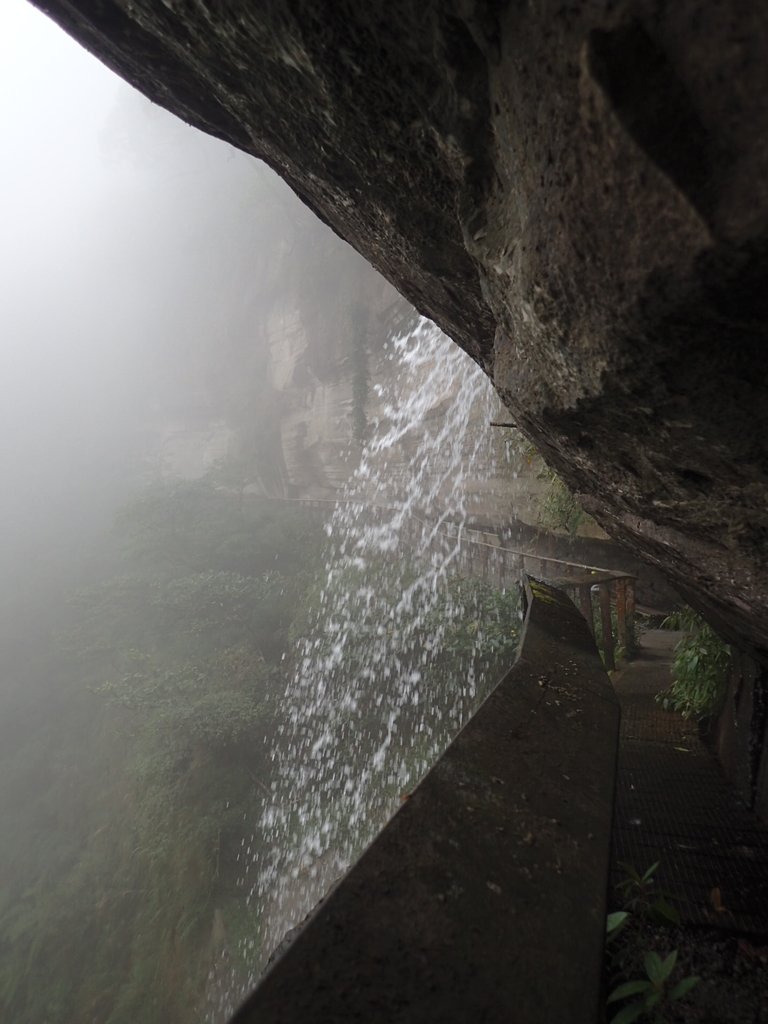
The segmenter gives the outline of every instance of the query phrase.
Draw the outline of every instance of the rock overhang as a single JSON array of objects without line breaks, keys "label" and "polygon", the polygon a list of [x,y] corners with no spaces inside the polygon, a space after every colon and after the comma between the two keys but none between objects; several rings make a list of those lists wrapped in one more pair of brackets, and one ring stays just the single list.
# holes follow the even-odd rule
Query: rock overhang
[{"label": "rock overhang", "polygon": [[148,0],[40,0],[37,5],[148,96],[199,127],[267,161],[316,212],[485,367],[517,421],[612,536],[657,566],[730,638],[764,656],[768,649],[768,477],[766,376],[768,200],[768,17],[752,2],[692,0],[537,6],[467,0],[319,5],[305,0],[201,2],[192,6]]}]

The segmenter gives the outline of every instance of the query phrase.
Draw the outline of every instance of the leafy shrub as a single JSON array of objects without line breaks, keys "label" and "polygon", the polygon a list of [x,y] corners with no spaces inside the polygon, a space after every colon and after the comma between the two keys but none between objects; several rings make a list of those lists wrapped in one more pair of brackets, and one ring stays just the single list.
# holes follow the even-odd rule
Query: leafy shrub
[{"label": "leafy shrub", "polygon": [[668,617],[664,624],[668,628],[681,628],[685,633],[676,647],[672,670],[673,682],[670,688],[657,697],[663,704],[665,708],[680,711],[684,717],[703,718],[716,712],[721,702],[726,683],[730,654],[730,649],[710,626],[696,613],[689,608]]},{"label": "leafy shrub", "polygon": [[632,1002],[626,1003],[612,1020],[611,1024],[631,1024],[642,1017],[660,1019],[661,1012],[666,1005],[685,998],[701,979],[695,976],[685,977],[672,986],[670,981],[677,962],[678,952],[674,950],[662,960],[656,951],[648,951],[644,955],[645,978],[625,982],[612,991],[608,998],[608,1004],[632,998]]},{"label": "leafy shrub", "polygon": [[[658,926],[680,925],[680,914],[667,900],[667,895],[657,886],[656,876],[659,866],[658,860],[643,871],[626,862],[620,864],[625,876],[615,887],[624,908],[608,914],[606,921],[606,966],[610,974],[607,1004],[624,1003],[611,1020],[611,1024],[631,1024],[638,1020],[662,1022],[677,1018],[676,1003],[685,999],[700,981],[695,975],[673,980],[678,963],[678,951],[674,950],[665,957],[645,945],[651,935],[655,944],[658,939]],[[644,977],[636,977],[640,968],[644,973]],[[653,931],[649,934],[647,925],[652,925]]]},{"label": "leafy shrub", "polygon": [[540,524],[554,530],[562,530],[573,536],[582,524],[586,522],[589,518],[573,494],[562,480],[550,471],[540,474],[549,480],[550,484],[540,508],[539,517]]},{"label": "leafy shrub", "polygon": [[660,862],[656,861],[643,872],[639,871],[634,865],[627,862],[621,862],[620,866],[625,874],[625,878],[616,885],[616,890],[621,894],[624,911],[634,913],[661,924],[680,924],[680,913],[669,903],[667,894],[657,886],[656,875]]}]

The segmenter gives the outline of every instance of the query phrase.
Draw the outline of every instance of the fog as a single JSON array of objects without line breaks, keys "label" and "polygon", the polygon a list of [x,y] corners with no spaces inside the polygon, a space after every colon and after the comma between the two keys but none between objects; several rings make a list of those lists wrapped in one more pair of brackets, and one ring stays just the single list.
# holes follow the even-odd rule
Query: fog
[{"label": "fog", "polygon": [[[22,0],[0,5],[0,203],[0,480],[0,654],[0,1017],[22,1024],[121,1024],[223,1019],[254,980],[280,937],[321,893],[294,885],[302,873],[325,885],[373,835],[471,711],[513,649],[518,607],[507,591],[453,578],[436,556],[392,560],[403,519],[364,526],[359,510],[366,504],[437,502],[457,521],[467,514],[467,461],[486,467],[477,492],[490,508],[493,481],[507,473],[510,450],[484,429],[498,407],[479,373],[258,162],[184,125],[125,85]],[[319,514],[305,499],[320,498],[329,509],[338,498],[357,501],[352,516]],[[319,728],[336,735],[334,760],[317,761]],[[447,650],[457,678],[471,680],[445,692]],[[420,611],[404,619],[403,592],[419,595]],[[355,806],[338,778],[358,779]],[[435,667],[431,679],[424,667],[426,646]],[[369,688],[353,693],[350,673]]]},{"label": "fog", "polygon": [[225,351],[257,316],[258,295],[242,286],[247,279],[258,280],[260,261],[269,260],[280,227],[285,238],[285,205],[300,219],[303,211],[280,182],[253,161],[175,120],[125,85],[33,9],[19,2],[2,5],[2,122],[2,233],[0,237],[2,390],[3,577],[15,579],[15,603],[37,582],[42,565],[48,592],[56,563],[71,561],[72,545],[82,545],[132,486],[150,447],[147,435],[161,415],[196,392],[215,348]]}]

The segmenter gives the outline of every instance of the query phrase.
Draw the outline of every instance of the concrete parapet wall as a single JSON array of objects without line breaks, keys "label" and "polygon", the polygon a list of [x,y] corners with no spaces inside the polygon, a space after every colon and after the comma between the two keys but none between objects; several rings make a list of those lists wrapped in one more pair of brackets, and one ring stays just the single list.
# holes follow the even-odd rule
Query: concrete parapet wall
[{"label": "concrete parapet wall", "polygon": [[345,1021],[460,1024],[477,1021],[486,1024],[581,1024],[598,1019],[619,715],[618,705],[584,620],[564,594],[531,580],[526,623],[516,664],[375,841],[330,894],[234,1018],[235,1024],[340,1024]]}]

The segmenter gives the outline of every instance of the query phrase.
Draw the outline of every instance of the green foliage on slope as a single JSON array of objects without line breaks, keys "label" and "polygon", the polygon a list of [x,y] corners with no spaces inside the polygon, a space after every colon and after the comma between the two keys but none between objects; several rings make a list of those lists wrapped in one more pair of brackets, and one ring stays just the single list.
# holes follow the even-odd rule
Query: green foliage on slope
[{"label": "green foliage on slope", "polygon": [[96,1021],[117,1024],[186,1021],[204,1005],[208,972],[216,954],[215,915],[225,922],[227,954],[235,959],[243,912],[233,852],[241,838],[243,816],[257,815],[269,770],[268,750],[288,666],[282,658],[295,611],[307,587],[320,543],[317,528],[300,512],[253,500],[242,504],[201,484],[155,487],[130,506],[120,516],[119,539],[126,553],[115,575],[74,595],[69,628],[47,652],[43,668],[55,677],[55,703],[31,711],[17,742],[3,745],[0,799],[7,815],[0,856],[5,887],[0,898],[0,1003],[18,1023]]}]

